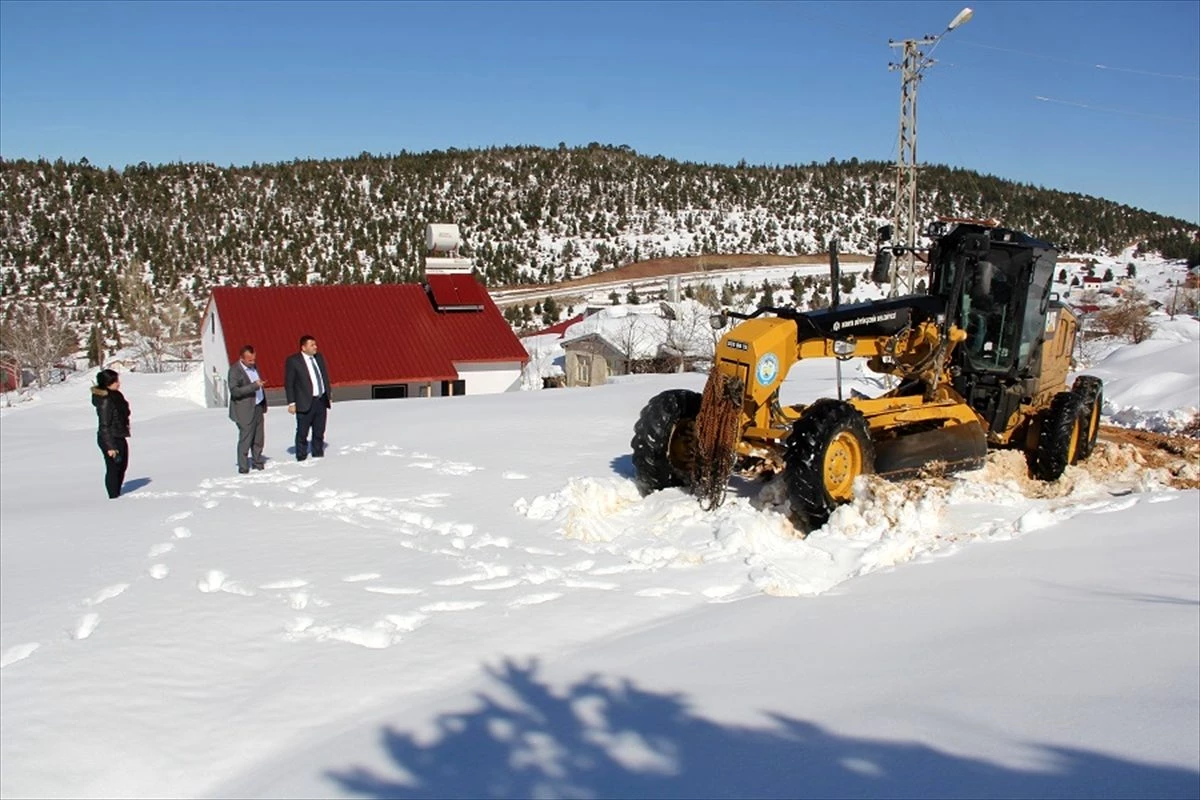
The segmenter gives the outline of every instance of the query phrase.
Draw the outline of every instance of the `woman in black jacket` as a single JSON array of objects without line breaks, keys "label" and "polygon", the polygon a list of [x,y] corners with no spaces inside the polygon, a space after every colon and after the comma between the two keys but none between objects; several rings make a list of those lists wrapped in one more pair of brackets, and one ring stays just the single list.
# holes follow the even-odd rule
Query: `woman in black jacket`
[{"label": "woman in black jacket", "polygon": [[127,439],[130,435],[130,407],[120,390],[120,380],[117,371],[104,369],[97,374],[95,387],[91,388],[92,402],[97,412],[98,422],[97,442],[105,458],[106,470],[105,483],[109,498],[114,499],[119,496],[128,464],[128,446]]}]

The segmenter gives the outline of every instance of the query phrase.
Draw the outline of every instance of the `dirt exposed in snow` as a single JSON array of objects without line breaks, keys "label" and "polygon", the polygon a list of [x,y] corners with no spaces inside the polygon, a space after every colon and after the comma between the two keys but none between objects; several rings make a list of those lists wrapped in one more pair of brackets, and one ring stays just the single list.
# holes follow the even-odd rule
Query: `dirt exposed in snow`
[{"label": "dirt exposed in snow", "polygon": [[1103,470],[1107,467],[1117,468],[1122,458],[1131,461],[1138,468],[1164,471],[1169,476],[1165,484],[1178,489],[1200,489],[1200,440],[1183,435],[1170,435],[1141,430],[1102,426],[1100,432],[1100,440],[1097,450],[1085,463],[1089,470]]}]

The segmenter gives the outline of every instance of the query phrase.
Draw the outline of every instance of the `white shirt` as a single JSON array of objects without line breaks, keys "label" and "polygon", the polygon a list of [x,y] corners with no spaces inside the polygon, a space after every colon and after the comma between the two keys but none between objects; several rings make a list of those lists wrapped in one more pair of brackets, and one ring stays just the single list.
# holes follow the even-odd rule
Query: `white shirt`
[{"label": "white shirt", "polygon": [[319,397],[325,392],[321,382],[320,372],[315,363],[315,358],[305,353],[304,356],[309,372],[313,388],[313,397]]},{"label": "white shirt", "polygon": [[[242,364],[244,372],[252,382],[256,382],[260,379],[256,366],[247,365],[243,362]],[[264,391],[261,386],[257,388],[255,399],[256,404],[264,403],[265,395]]]}]

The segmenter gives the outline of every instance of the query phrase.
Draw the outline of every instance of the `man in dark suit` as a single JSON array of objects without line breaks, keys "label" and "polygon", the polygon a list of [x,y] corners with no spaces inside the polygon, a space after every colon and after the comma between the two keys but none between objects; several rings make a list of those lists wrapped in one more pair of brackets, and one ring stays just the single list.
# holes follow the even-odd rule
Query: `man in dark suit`
[{"label": "man in dark suit", "polygon": [[[238,427],[237,463],[239,473],[248,474],[252,465],[257,470],[263,469],[265,464],[262,454],[264,443],[264,415],[267,409],[264,390],[265,382],[260,378],[256,365],[256,354],[253,345],[244,345],[241,350],[239,359],[230,366],[227,384],[229,388],[229,415]],[[246,456],[249,451],[253,460]]]},{"label": "man in dark suit", "polygon": [[312,434],[312,456],[323,457],[325,447],[324,436],[326,425],[327,412],[331,405],[330,383],[323,355],[317,352],[317,343],[313,336],[307,334],[299,338],[300,352],[290,355],[285,362],[285,393],[288,404],[288,413],[296,415],[296,459],[303,462],[309,454],[308,436],[311,428]]}]

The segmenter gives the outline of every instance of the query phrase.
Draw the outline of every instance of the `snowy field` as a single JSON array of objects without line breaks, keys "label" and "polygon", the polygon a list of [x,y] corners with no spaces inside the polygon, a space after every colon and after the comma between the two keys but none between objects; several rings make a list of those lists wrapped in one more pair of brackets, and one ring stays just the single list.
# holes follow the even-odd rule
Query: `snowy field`
[{"label": "snowy field", "polygon": [[[726,505],[710,514],[675,489],[640,498],[632,485],[629,441],[639,410],[659,390],[703,386],[701,374],[640,376],[597,388],[334,404],[327,459],[297,463],[289,452],[294,420],[277,407],[267,415],[267,470],[238,476],[234,461],[235,427],[223,411],[202,408],[200,374],[122,376],[134,417],[126,495],[107,500],[85,375],[0,413],[0,793],[5,797],[934,797],[1198,797],[1200,785],[1200,491],[1182,489],[1128,446],[1102,442],[1093,458],[1050,486],[1029,481],[1019,454],[993,453],[985,470],[919,484],[860,480],[857,498],[806,540],[793,535],[777,486],[735,482]],[[1105,421],[1145,427],[1172,426],[1200,407],[1200,323],[1161,317],[1155,339],[1112,350],[1089,371],[1108,381]],[[791,403],[836,394],[831,362],[795,368],[783,393]],[[872,377],[848,368],[845,390],[880,391]]]}]

